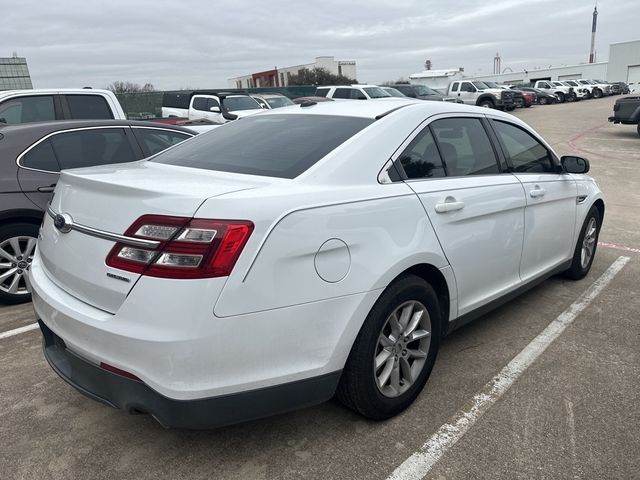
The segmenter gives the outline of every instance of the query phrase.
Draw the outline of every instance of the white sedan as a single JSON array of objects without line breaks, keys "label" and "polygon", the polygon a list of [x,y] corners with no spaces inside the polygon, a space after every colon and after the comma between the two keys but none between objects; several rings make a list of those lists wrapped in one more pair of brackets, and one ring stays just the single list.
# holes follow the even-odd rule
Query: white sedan
[{"label": "white sedan", "polygon": [[369,418],[385,419],[407,408],[420,393],[432,369],[441,340],[448,332],[552,275],[562,272],[575,280],[584,277],[592,265],[605,206],[597,184],[587,175],[589,161],[578,157],[558,157],[544,140],[519,119],[498,111],[442,102],[390,101],[306,103],[237,120],[140,162],[62,172],[44,223],[30,273],[34,306],[45,339],[44,354],[54,370],[83,394],[131,413],[150,413],[163,425],[190,428],[215,427],[314,404],[336,396],[346,405]]}]

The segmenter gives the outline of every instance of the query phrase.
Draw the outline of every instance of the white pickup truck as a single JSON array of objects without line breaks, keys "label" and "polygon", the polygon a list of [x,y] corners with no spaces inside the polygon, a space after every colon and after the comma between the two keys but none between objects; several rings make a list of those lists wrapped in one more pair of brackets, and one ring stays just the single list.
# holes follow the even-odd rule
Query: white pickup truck
[{"label": "white pickup truck", "polygon": [[113,92],[106,90],[83,88],[77,89],[41,89],[0,91],[0,122],[7,124],[18,124],[42,121],[78,119],[126,119],[125,113]]},{"label": "white pickup truck", "polygon": [[235,119],[255,114],[264,111],[258,102],[250,96],[246,94],[212,91],[180,91],[176,92],[165,92],[163,96],[162,111],[162,117],[174,117],[187,118],[191,120],[206,120],[218,124],[222,124]]},{"label": "white pickup truck", "polygon": [[448,96],[456,98],[466,104],[484,107],[501,109],[510,111],[515,108],[514,97],[514,92],[508,89],[496,88],[492,88],[480,81],[472,81],[455,81],[450,84],[448,91]]},{"label": "white pickup truck", "polygon": [[[535,82],[534,88],[544,91],[546,93],[556,95],[560,103],[568,102],[572,102],[579,98],[574,88],[569,86],[563,85],[558,82],[554,82],[546,80],[540,80]],[[561,85],[556,85],[558,83]]]}]

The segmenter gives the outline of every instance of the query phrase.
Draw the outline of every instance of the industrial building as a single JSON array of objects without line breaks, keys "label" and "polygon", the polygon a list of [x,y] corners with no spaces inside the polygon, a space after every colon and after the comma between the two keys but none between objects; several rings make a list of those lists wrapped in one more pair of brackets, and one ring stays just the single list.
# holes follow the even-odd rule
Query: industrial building
[{"label": "industrial building", "polygon": [[33,87],[28,68],[26,58],[15,55],[12,57],[4,58],[0,57],[0,91],[4,90],[23,89],[32,89]]},{"label": "industrial building", "polygon": [[232,88],[284,87],[288,85],[288,74],[296,74],[303,69],[324,68],[335,75],[342,75],[352,79],[356,79],[356,62],[351,60],[337,60],[332,56],[321,56],[316,58],[314,62],[307,64],[293,66],[281,68],[275,67],[273,69],[228,79],[228,86]]},{"label": "industrial building", "polygon": [[412,83],[423,83],[434,87],[434,82],[441,80],[445,88],[452,81],[464,78],[491,81],[499,83],[514,84],[534,82],[538,80],[556,80],[560,81],[579,78],[605,80],[610,82],[623,81],[629,83],[635,83],[640,82],[640,40],[610,44],[609,51],[609,60],[605,62],[588,63],[573,65],[551,66],[547,68],[533,68],[529,70],[516,71],[477,76],[467,76],[461,68],[455,69],[434,71],[428,70],[410,75],[409,78]]}]

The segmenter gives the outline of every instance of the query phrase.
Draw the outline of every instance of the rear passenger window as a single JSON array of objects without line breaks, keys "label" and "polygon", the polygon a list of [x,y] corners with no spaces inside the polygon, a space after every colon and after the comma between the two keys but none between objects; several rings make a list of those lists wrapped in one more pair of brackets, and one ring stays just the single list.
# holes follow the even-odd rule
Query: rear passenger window
[{"label": "rear passenger window", "polygon": [[49,172],[59,172],[60,168],[49,140],[45,140],[27,152],[19,162],[21,166]]},{"label": "rear passenger window", "polygon": [[49,95],[38,95],[34,96],[28,96],[13,98],[0,104],[0,117],[8,124],[18,124],[43,121],[55,120],[55,113],[53,96]]},{"label": "rear passenger window", "polygon": [[105,164],[131,162],[137,159],[132,149],[128,138],[123,129],[89,129],[62,133],[52,136],[50,140],[61,169],[66,169],[95,166]]},{"label": "rear passenger window", "polygon": [[556,173],[554,163],[548,150],[536,139],[530,134],[517,126],[501,121],[493,121],[494,128],[501,143],[504,152],[511,164],[515,172],[548,173]]},{"label": "rear passenger window", "polygon": [[337,88],[333,94],[333,98],[343,99],[347,99],[351,98],[351,90],[353,89],[347,88]]},{"label": "rear passenger window", "polygon": [[76,119],[114,119],[113,114],[105,98],[99,95],[66,95],[67,102],[69,106],[71,118]]},{"label": "rear passenger window", "polygon": [[315,94],[315,96],[324,97],[326,97],[329,91],[329,89],[327,88],[317,88]]},{"label": "rear passenger window", "polygon": [[166,131],[157,129],[143,128],[136,128],[136,132],[149,154],[153,155],[182,141],[191,137],[185,133],[170,131]]},{"label": "rear passenger window", "polygon": [[405,172],[408,179],[416,179],[440,177],[445,177],[445,170],[440,156],[432,134],[428,127],[421,132],[414,139],[400,156],[398,160]]},{"label": "rear passenger window", "polygon": [[492,145],[480,120],[472,118],[449,118],[435,121],[431,124],[431,128],[437,140],[438,146],[449,176],[482,175],[499,173],[500,171]]},{"label": "rear passenger window", "polygon": [[193,99],[193,109],[200,111],[210,111],[207,107],[207,98],[199,97],[197,97]]},{"label": "rear passenger window", "polygon": [[366,100],[367,98],[364,93],[357,89],[351,89],[350,96],[351,99],[363,100],[364,99]]}]

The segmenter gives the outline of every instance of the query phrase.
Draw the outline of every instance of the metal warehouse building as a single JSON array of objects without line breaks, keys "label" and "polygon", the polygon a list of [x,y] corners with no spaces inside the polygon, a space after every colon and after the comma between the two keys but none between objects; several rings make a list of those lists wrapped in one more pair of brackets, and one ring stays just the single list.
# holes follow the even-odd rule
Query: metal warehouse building
[{"label": "metal warehouse building", "polygon": [[[468,77],[475,79],[493,81],[500,83],[523,83],[534,82],[538,80],[557,80],[561,81],[580,78],[604,80],[612,82],[621,81],[632,83],[640,82],[640,40],[616,43],[610,45],[608,62],[602,62],[544,68],[511,72],[507,73]],[[409,76],[412,82],[421,83],[419,79],[428,72],[423,72]]]},{"label": "metal warehouse building", "polygon": [[26,58],[14,56],[9,58],[4,58],[0,57],[0,90],[25,89],[32,89],[33,87],[28,68]]}]

